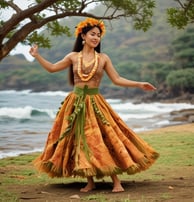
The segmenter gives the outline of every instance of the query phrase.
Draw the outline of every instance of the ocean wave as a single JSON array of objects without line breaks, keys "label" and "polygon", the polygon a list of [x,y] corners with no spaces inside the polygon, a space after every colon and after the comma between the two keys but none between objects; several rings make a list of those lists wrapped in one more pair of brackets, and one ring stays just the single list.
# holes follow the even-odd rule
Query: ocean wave
[{"label": "ocean wave", "polygon": [[47,116],[51,118],[52,120],[55,117],[56,113],[54,110],[48,109],[36,109],[30,106],[26,106],[24,107],[19,107],[15,108],[9,107],[4,107],[0,108],[0,117],[2,118],[6,118],[23,119],[30,119],[34,116]]},{"label": "ocean wave", "polygon": [[62,91],[47,91],[45,92],[33,92],[30,94],[45,96],[59,96],[66,97],[68,94],[68,92]]},{"label": "ocean wave", "polygon": [[[17,108],[11,107],[4,107],[0,108],[0,117],[1,119],[5,118],[22,119],[31,119],[34,117],[48,117],[52,119],[53,119],[56,117],[57,107],[54,111],[54,109],[44,109],[34,108],[31,106],[26,106],[22,107],[15,107]],[[133,109],[133,107],[131,110],[124,105],[124,107],[121,103],[120,108],[118,107],[119,105],[112,104],[112,106],[114,109],[118,114],[124,121],[132,119],[139,119],[150,118],[156,115],[158,112],[150,110],[151,109],[144,109],[143,113],[142,110],[138,111],[137,109]]]},{"label": "ocean wave", "polygon": [[[193,108],[193,105],[185,103],[168,104],[158,103],[146,104],[148,103],[134,104],[129,102],[127,103],[122,103],[118,104],[117,102],[111,104],[112,108],[115,110],[124,121],[132,119],[132,118],[137,119],[142,119],[151,118],[155,116],[164,114],[172,112],[177,110],[184,109]],[[30,119],[34,117],[48,117],[52,119],[54,119],[56,115],[57,109],[45,109],[35,108],[31,106],[25,106],[23,107],[4,107],[0,108],[0,117],[1,119],[5,118],[24,119]]]},{"label": "ocean wave", "polygon": [[15,90],[4,90],[0,91],[0,95],[12,94],[17,95],[33,95],[48,96],[60,96],[64,97],[68,95],[67,94],[70,92],[60,91],[51,91],[37,92],[33,92],[33,91],[29,89],[27,90],[23,90],[19,91]]},{"label": "ocean wave", "polygon": [[129,114],[119,113],[118,114],[123,120],[124,121],[128,121],[132,119],[136,119],[137,120],[142,119],[146,119],[151,118],[155,116],[155,114],[151,113],[153,114],[135,114],[131,113],[132,114],[127,113]]},{"label": "ocean wave", "polygon": [[186,103],[164,103],[154,102],[150,104],[151,103],[145,103],[135,104],[131,102],[128,102],[124,103],[118,103],[112,105],[113,109],[121,112],[125,112],[129,113],[129,110],[132,114],[133,112],[137,113],[150,114],[148,113],[155,115],[153,114],[167,113],[171,112],[175,110],[185,109],[192,108],[194,107],[194,105]]},{"label": "ocean wave", "polygon": [[9,94],[14,94],[23,95],[27,95],[31,93],[33,91],[29,89],[27,90],[23,90],[19,91],[15,90],[2,90],[0,91],[0,95]]}]

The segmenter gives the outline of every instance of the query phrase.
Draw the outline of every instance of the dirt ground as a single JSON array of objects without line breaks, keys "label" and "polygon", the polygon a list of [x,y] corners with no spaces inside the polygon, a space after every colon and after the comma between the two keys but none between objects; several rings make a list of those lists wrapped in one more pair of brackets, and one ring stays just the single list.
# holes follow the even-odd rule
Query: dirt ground
[{"label": "dirt ground", "polygon": [[[80,193],[79,190],[81,187],[85,186],[85,183],[73,182],[75,183],[59,184],[37,185],[27,186],[23,185],[23,186],[12,187],[12,191],[16,192],[20,197],[20,201],[23,202],[29,201],[32,202],[71,202],[88,201],[103,202],[107,201],[114,202],[159,202],[163,201],[168,202],[194,202],[194,171],[192,167],[188,168],[188,169],[181,172],[174,173],[168,172],[167,174],[163,174],[163,179],[159,181],[129,181],[122,181],[123,187],[125,188],[125,192],[119,193],[111,193],[112,185],[110,182],[96,182],[96,189],[88,193]],[[103,194],[105,198],[101,199],[99,196]]]},{"label": "dirt ground", "polygon": [[[175,169],[164,170],[154,171],[153,175],[158,175],[158,181],[157,177],[152,180],[139,180],[137,175],[136,181],[130,180],[130,175],[128,180],[122,181],[122,184],[126,192],[118,193],[111,193],[112,186],[112,182],[100,181],[98,180],[96,184],[96,189],[90,192],[86,193],[80,193],[79,190],[80,188],[85,186],[85,183],[76,182],[70,183],[35,185],[11,185],[11,190],[16,193],[19,197],[21,202],[27,202],[25,201],[34,202],[77,202],[81,201],[102,202],[107,202],[105,201],[114,202],[163,202],[161,201],[170,202],[194,202],[194,166],[186,166],[182,167],[178,167],[175,173]],[[183,126],[179,125],[178,129],[186,131],[193,131],[193,125],[188,127]],[[170,131],[177,130],[177,125],[175,128],[171,127],[167,129],[158,129],[162,132],[166,130]],[[103,195],[103,198],[99,197]]]},{"label": "dirt ground", "polygon": [[[19,194],[21,202],[27,202],[25,201],[36,202],[65,202],[92,201],[96,201],[127,202],[151,202],[155,201],[176,202],[194,202],[194,172],[193,167],[186,167],[188,169],[180,170],[176,173],[170,171],[159,175],[163,175],[163,179],[159,181],[152,181],[148,180],[142,181],[122,181],[123,187],[125,188],[125,192],[119,193],[111,193],[112,185],[110,182],[96,182],[96,189],[88,193],[80,193],[79,190],[82,187],[86,184],[77,182],[64,184],[30,185],[26,185],[18,186],[11,187],[12,192],[15,192]],[[99,197],[99,195],[103,195],[103,198]]]}]

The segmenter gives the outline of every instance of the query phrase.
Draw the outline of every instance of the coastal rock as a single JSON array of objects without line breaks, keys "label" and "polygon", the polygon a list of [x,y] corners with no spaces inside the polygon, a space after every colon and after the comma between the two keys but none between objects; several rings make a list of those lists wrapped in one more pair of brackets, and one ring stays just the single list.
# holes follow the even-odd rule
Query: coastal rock
[{"label": "coastal rock", "polygon": [[171,117],[171,121],[181,122],[194,123],[194,109],[190,108],[192,109],[184,109],[177,111],[173,111],[170,113]]},{"label": "coastal rock", "polygon": [[188,120],[190,123],[194,123],[194,115],[190,116],[189,116]]}]

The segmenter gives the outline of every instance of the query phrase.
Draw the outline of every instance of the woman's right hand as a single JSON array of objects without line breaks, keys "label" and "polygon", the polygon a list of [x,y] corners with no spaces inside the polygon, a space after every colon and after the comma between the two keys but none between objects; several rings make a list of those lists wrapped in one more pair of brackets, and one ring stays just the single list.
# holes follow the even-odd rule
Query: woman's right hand
[{"label": "woman's right hand", "polygon": [[156,87],[151,84],[147,82],[139,82],[140,85],[139,86],[140,88],[146,91],[152,91],[156,90]]},{"label": "woman's right hand", "polygon": [[36,45],[33,45],[30,49],[29,53],[34,57],[36,57],[38,54],[38,45],[34,44]]}]

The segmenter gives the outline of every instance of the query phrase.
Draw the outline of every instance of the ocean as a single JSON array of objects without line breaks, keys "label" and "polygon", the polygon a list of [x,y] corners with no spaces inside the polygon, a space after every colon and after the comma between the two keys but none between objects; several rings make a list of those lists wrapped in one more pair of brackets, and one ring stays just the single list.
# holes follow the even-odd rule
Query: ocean
[{"label": "ocean", "polygon": [[[42,151],[49,132],[51,128],[57,111],[60,104],[65,98],[69,92],[58,91],[50,92],[52,91],[44,92],[33,92],[30,90],[19,91],[11,90],[0,91],[0,159],[2,158],[24,154],[33,152]],[[179,123],[170,121],[170,111],[192,108],[194,108],[194,105],[186,103],[162,103],[158,102],[134,104],[131,100],[113,99],[107,99],[108,102],[112,107],[128,125],[132,129],[136,132],[144,131]]]}]

